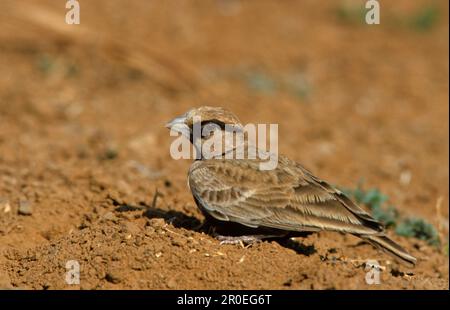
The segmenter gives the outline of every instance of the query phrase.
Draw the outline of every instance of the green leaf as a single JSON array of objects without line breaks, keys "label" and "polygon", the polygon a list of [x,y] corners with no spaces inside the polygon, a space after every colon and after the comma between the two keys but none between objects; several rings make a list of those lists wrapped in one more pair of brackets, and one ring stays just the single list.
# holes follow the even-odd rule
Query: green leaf
[{"label": "green leaf", "polygon": [[429,223],[422,219],[414,218],[407,218],[401,222],[397,227],[395,231],[399,235],[407,237],[414,237],[418,239],[426,241],[432,245],[438,245],[440,242],[438,234],[436,230],[433,225]]}]

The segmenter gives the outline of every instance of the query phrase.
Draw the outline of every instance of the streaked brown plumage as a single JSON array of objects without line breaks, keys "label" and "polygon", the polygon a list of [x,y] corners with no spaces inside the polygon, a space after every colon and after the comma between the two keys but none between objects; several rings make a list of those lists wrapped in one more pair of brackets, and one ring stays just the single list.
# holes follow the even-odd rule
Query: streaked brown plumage
[{"label": "streaked brown plumage", "polygon": [[[327,183],[321,180],[299,164],[279,154],[277,167],[273,170],[259,170],[260,159],[201,159],[194,162],[189,170],[188,183],[196,202],[201,210],[218,220],[234,222],[253,228],[268,228],[282,231],[307,232],[326,230],[348,233],[355,235],[386,251],[403,262],[414,265],[417,260],[385,235],[383,225],[378,222],[369,214],[355,204],[344,194]],[[192,130],[194,116],[200,116],[203,123],[240,124],[236,116],[224,109],[211,107],[201,107],[189,111],[183,116],[169,123],[168,127],[174,129],[181,124]],[[178,130],[188,137],[187,130]]]}]

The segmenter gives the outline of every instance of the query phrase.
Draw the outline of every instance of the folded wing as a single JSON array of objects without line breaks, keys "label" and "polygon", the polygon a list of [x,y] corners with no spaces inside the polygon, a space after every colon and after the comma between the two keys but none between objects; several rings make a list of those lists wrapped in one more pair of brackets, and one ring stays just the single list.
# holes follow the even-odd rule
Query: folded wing
[{"label": "folded wing", "polygon": [[276,169],[269,171],[260,171],[258,160],[221,160],[217,159],[198,161],[194,163],[190,170],[189,177],[189,186],[200,207],[217,219],[231,221],[252,227],[267,227],[291,231],[309,231],[328,230],[339,231],[361,235],[381,234],[384,228],[366,212],[356,205],[342,193],[314,176],[308,171],[296,163],[282,157]]}]

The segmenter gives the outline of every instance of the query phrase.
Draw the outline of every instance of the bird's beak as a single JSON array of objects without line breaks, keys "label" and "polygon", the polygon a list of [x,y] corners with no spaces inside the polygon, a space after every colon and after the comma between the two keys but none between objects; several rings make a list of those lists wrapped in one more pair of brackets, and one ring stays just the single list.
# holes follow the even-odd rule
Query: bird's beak
[{"label": "bird's beak", "polygon": [[173,131],[181,133],[186,136],[189,137],[190,130],[188,125],[186,123],[186,117],[184,114],[183,116],[177,117],[167,123],[166,123],[165,127]]},{"label": "bird's beak", "polygon": [[185,116],[181,116],[173,119],[167,123],[165,124],[166,128],[173,129],[175,129],[175,127],[178,127],[182,125],[186,126],[186,118]]}]

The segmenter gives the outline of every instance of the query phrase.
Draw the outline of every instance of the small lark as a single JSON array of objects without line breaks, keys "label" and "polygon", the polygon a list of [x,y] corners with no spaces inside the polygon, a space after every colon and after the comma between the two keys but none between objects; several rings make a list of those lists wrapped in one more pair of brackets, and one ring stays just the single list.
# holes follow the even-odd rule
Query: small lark
[{"label": "small lark", "polygon": [[[385,235],[383,225],[349,199],[345,194],[314,175],[298,163],[279,154],[276,169],[270,170],[260,170],[261,158],[230,159],[220,152],[208,159],[202,156],[191,165],[188,176],[188,183],[197,205],[207,217],[223,222],[233,222],[256,230],[270,231],[271,235],[259,235],[221,238],[226,241],[243,241],[248,243],[257,238],[284,236],[292,232],[315,232],[323,230],[347,233],[357,236],[384,250],[404,263],[414,266],[417,260]],[[181,133],[195,145],[201,145],[211,139],[211,135],[195,137],[193,128],[199,125],[203,131],[205,126],[215,125],[223,131],[227,130],[225,124],[231,124],[240,129],[242,125],[236,116],[223,108],[213,107],[198,107],[190,110],[181,117],[176,118],[167,124],[168,128]],[[236,148],[232,148],[224,152],[236,152]],[[195,123],[200,118],[201,123]]]}]

